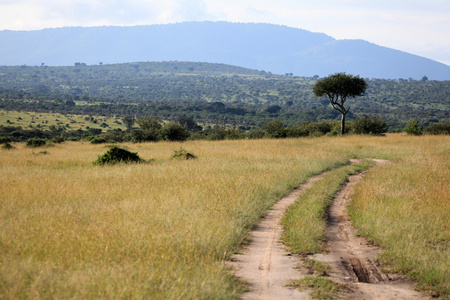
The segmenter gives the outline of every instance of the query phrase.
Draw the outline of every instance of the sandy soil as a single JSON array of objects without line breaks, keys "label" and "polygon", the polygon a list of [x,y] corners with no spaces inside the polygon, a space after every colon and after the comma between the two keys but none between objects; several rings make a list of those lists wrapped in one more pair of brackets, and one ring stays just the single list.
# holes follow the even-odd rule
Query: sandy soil
[{"label": "sandy soil", "polygon": [[275,204],[266,216],[257,226],[251,234],[251,242],[243,249],[241,254],[235,254],[230,263],[236,271],[235,275],[242,280],[248,283],[250,291],[242,295],[241,299],[310,299],[307,292],[300,292],[298,289],[285,287],[291,280],[300,278],[301,274],[296,268],[301,261],[298,257],[289,255],[286,248],[280,242],[281,235],[283,230],[280,224],[282,218],[287,207],[294,203],[301,193],[312,185],[312,184],[324,174],[311,178],[311,179]]},{"label": "sandy soil", "polygon": [[[400,276],[382,273],[379,266],[373,262],[382,250],[372,246],[363,238],[356,236],[356,232],[349,220],[346,209],[351,195],[355,186],[365,173],[350,176],[348,182],[336,197],[329,213],[329,224],[327,232],[327,246],[330,252],[312,256],[312,258],[326,262],[330,265],[333,271],[329,278],[346,285],[348,291],[344,297],[346,299],[430,299],[415,291],[413,285]],[[306,272],[297,268],[301,261],[298,256],[290,255],[287,250],[280,242],[282,231],[281,220],[287,207],[293,203],[303,191],[309,187],[324,174],[314,177],[277,203],[251,234],[251,241],[248,246],[244,247],[241,253],[233,256],[230,264],[235,270],[235,275],[243,281],[248,282],[250,291],[242,295],[241,299],[311,299],[306,291],[301,292],[294,288],[286,287],[290,280],[302,278]],[[384,164],[388,162],[381,160],[374,160],[379,164]]]}]

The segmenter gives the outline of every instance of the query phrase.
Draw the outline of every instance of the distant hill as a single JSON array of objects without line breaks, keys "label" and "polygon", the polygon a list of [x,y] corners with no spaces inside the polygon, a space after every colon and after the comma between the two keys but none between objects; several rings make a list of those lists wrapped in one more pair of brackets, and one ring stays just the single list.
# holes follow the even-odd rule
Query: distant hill
[{"label": "distant hill", "polygon": [[222,63],[279,74],[292,73],[299,76],[324,76],[338,72],[345,72],[370,78],[410,78],[419,79],[425,76],[432,80],[450,80],[450,66],[425,58],[377,45],[361,40],[337,40],[323,33],[315,33],[300,29],[268,24],[213,22],[187,22],[175,24],[123,27],[111,26],[82,28],[78,27],[61,28],[32,31],[0,31],[0,65],[33,65],[68,66],[76,63],[97,64],[149,61],[182,61]]},{"label": "distant hill", "polygon": [[[50,112],[69,114],[115,116],[154,116],[166,120],[174,120],[181,117],[190,117],[205,123],[248,128],[254,128],[273,120],[281,120],[287,124],[292,125],[307,121],[335,120],[340,118],[339,113],[331,108],[327,99],[315,97],[312,92],[313,86],[318,81],[314,78],[278,75],[224,64],[185,62],[149,62],[91,65],[80,63],[75,66],[0,66],[0,110],[15,111]],[[349,100],[349,120],[363,116],[378,116],[387,122],[391,130],[403,129],[410,119],[419,120],[424,127],[430,124],[450,121],[450,81],[369,79],[367,92],[365,96]],[[43,126],[43,124],[30,124],[34,126]]]}]

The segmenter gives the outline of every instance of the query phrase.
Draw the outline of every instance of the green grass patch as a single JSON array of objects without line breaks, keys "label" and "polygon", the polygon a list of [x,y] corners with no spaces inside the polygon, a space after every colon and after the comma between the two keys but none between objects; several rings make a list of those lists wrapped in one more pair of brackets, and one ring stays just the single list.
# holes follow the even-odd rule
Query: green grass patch
[{"label": "green grass patch", "polygon": [[305,267],[308,271],[308,273],[312,275],[313,274],[320,276],[327,276],[331,272],[331,268],[328,264],[321,261],[305,257],[306,258],[302,259],[303,263],[303,267]]},{"label": "green grass patch", "polygon": [[326,277],[306,276],[304,278],[297,280],[293,280],[287,285],[292,287],[296,287],[302,290],[311,289],[312,291],[310,294],[310,296],[316,299],[334,299],[338,298],[340,293],[345,290],[344,286],[338,283],[337,283]]},{"label": "green grass patch", "polygon": [[79,130],[77,129],[87,130],[88,128],[101,129],[104,131],[117,129],[126,130],[126,126],[122,124],[122,120],[113,117],[97,116],[82,115],[68,114],[36,112],[24,112],[0,110],[0,125],[20,127],[24,129],[36,128],[43,130],[50,130],[52,126],[59,127],[63,127],[69,130]]},{"label": "green grass patch", "polygon": [[360,171],[369,168],[373,163],[366,161],[357,165],[349,165],[333,170],[326,174],[320,179],[309,189],[304,192],[294,204],[289,207],[282,221],[285,230],[282,239],[285,244],[291,248],[291,251],[295,253],[306,254],[318,253],[324,250],[325,240],[325,234],[327,223],[327,213],[328,209],[332,203],[334,197],[346,181],[347,177]]}]

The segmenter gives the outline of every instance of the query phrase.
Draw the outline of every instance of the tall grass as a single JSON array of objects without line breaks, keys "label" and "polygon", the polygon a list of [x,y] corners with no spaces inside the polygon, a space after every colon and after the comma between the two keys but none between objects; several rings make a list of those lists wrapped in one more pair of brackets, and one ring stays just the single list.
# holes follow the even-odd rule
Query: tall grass
[{"label": "tall grass", "polygon": [[[396,134],[391,134],[384,138],[376,138],[351,136],[333,141],[339,145],[334,151],[345,152],[349,156],[357,158],[381,158],[390,159],[391,163],[371,169],[357,187],[350,206],[350,214],[359,234],[368,238],[385,249],[379,260],[391,271],[407,274],[409,278],[417,282],[417,287],[428,291],[433,295],[450,298],[450,140],[450,136],[430,136],[412,137]],[[325,211],[335,190],[344,180],[351,165],[333,171],[300,197],[298,201],[289,210],[283,221],[285,228],[284,240],[294,252],[306,254],[320,252],[323,248],[325,228]]]},{"label": "tall grass", "polygon": [[[0,153],[0,299],[32,298],[63,298],[86,299],[100,298],[163,299],[235,299],[243,289],[223,263],[246,239],[252,227],[275,201],[312,176],[346,164],[349,158],[378,157],[392,159],[393,168],[419,159],[418,151],[428,160],[435,160],[421,143],[435,144],[436,156],[445,167],[432,163],[433,169],[448,172],[449,139],[440,137],[406,137],[394,135],[386,137],[358,137],[302,139],[168,143],[126,144],[130,151],[137,152],[141,158],[154,160],[147,164],[135,164],[108,166],[93,166],[92,161],[108,150],[104,146],[79,143],[63,143],[46,149],[47,155],[36,155],[22,144],[15,144],[15,149]],[[446,227],[427,227],[429,234],[445,238],[444,228],[448,228],[448,220],[440,210],[429,223]],[[441,203],[448,198],[428,206],[415,206],[417,215],[423,220],[433,211],[429,206],[439,205],[441,210],[449,207]],[[181,147],[197,156],[196,160],[172,160],[168,159]],[[372,176],[381,178],[380,185],[384,186],[391,179],[379,171]],[[440,248],[448,242],[442,238],[433,246]],[[449,173],[442,173],[440,178],[447,184]],[[370,215],[378,208],[368,208]],[[448,253],[446,248],[440,252]]]},{"label": "tall grass", "polygon": [[388,165],[374,169],[357,188],[351,208],[351,215],[361,235],[367,236],[374,242],[380,245],[386,250],[381,257],[381,261],[390,266],[395,271],[406,274],[414,280],[418,281],[418,288],[429,290],[435,295],[440,295],[450,299],[450,139],[446,137],[417,137],[406,140],[401,150],[401,158]]},{"label": "tall grass", "polygon": [[130,151],[137,152],[141,158],[155,160],[148,164],[132,164],[101,167],[90,164],[108,149],[102,146],[78,143],[67,143],[47,148],[48,155],[37,155],[19,143],[14,151],[3,151],[0,160],[1,177],[0,184],[0,298],[83,298],[222,299],[236,298],[242,288],[225,267],[224,262],[246,238],[249,230],[275,201],[310,176],[346,163],[346,154],[337,155],[320,145],[326,140],[298,140],[192,142],[183,144],[183,148],[197,156],[198,160],[186,161],[168,160],[174,151],[181,146],[177,143],[167,143],[128,145]]}]

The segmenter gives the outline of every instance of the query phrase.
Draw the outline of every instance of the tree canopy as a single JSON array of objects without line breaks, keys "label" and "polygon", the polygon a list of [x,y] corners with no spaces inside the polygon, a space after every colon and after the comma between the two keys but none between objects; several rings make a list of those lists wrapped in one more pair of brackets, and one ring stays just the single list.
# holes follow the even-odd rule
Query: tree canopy
[{"label": "tree canopy", "polygon": [[345,117],[351,107],[345,108],[344,104],[348,98],[353,98],[359,96],[363,96],[367,88],[367,82],[358,76],[348,75],[344,73],[336,73],[317,81],[313,88],[313,92],[316,97],[326,96],[329,100],[333,108],[341,113],[342,117],[341,122],[341,134],[344,134],[345,130]]}]

